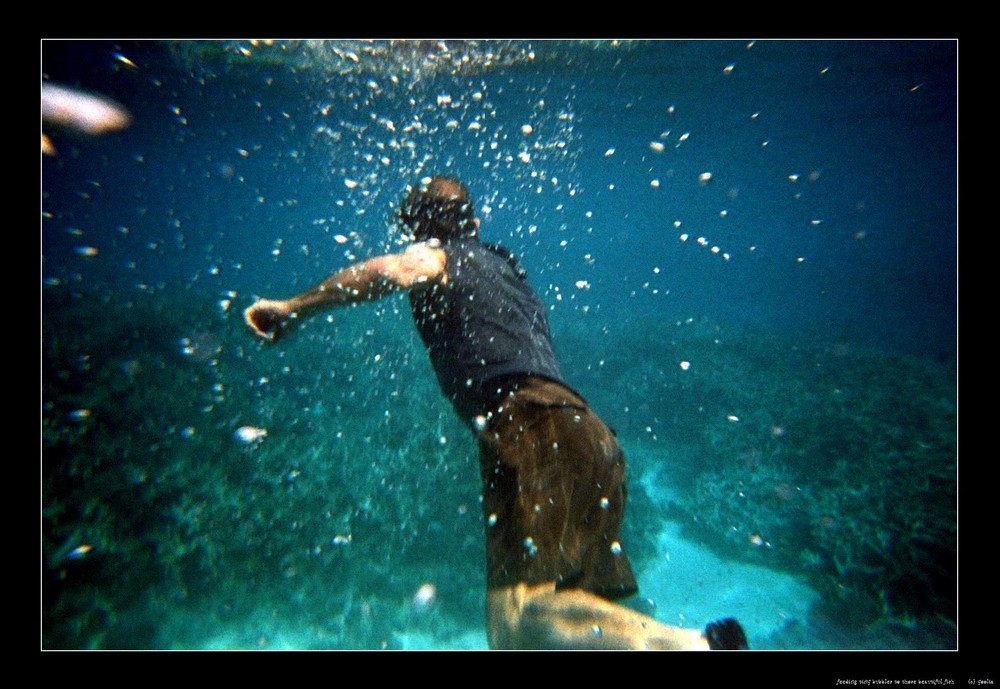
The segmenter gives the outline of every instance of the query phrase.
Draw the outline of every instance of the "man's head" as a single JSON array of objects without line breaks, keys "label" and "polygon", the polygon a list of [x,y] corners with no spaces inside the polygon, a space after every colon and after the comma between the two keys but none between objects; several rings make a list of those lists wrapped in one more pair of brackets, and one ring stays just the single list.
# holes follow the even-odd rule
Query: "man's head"
[{"label": "man's head", "polygon": [[466,187],[456,179],[438,176],[431,179],[427,184],[413,188],[403,201],[401,208],[401,219],[412,232],[415,239],[419,241],[435,238],[444,241],[451,238],[476,237],[479,223],[475,216],[472,200]]}]

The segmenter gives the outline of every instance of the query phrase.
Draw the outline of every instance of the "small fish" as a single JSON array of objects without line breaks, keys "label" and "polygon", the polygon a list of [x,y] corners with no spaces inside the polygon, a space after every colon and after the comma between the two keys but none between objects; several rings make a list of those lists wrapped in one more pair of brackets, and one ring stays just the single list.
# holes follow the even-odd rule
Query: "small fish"
[{"label": "small fish", "polygon": [[90,544],[83,544],[71,550],[66,556],[66,559],[71,560],[77,560],[81,559],[94,549]]},{"label": "small fish", "polygon": [[113,52],[112,57],[117,61],[132,69],[138,69],[138,67],[135,63],[125,56],[117,52]]},{"label": "small fish", "polygon": [[266,429],[247,425],[239,428],[235,431],[235,436],[237,440],[246,443],[260,442],[268,433]]},{"label": "small fish", "polygon": [[412,601],[414,608],[420,611],[424,611],[430,608],[434,603],[436,599],[436,587],[431,583],[426,583],[418,588],[413,597]]},{"label": "small fish", "polygon": [[79,133],[90,135],[99,135],[126,128],[131,122],[131,115],[123,106],[105,97],[49,83],[42,82],[42,118],[45,123],[61,126]]}]

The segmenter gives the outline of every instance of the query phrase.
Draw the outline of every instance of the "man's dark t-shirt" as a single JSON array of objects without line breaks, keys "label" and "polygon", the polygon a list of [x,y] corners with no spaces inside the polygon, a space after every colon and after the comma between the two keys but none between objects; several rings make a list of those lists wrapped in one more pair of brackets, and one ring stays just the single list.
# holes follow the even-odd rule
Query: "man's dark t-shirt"
[{"label": "man's dark t-shirt", "polygon": [[448,283],[409,293],[413,314],[442,389],[467,425],[478,415],[488,416],[486,427],[477,424],[483,485],[482,505],[486,527],[487,587],[492,589],[554,581],[556,588],[581,588],[612,600],[635,593],[638,587],[619,535],[625,505],[624,456],[612,432],[589,408],[586,402],[564,384],[553,352],[544,308],[514,257],[504,248],[470,239],[448,241],[442,247],[447,255]]},{"label": "man's dark t-shirt", "polygon": [[447,256],[448,283],[409,293],[414,320],[426,346],[442,390],[468,425],[476,415],[485,413],[496,392],[496,382],[518,376],[535,376],[563,383],[553,350],[543,304],[525,279],[525,272],[511,252],[498,245],[482,243],[476,239],[452,239],[441,245]]}]

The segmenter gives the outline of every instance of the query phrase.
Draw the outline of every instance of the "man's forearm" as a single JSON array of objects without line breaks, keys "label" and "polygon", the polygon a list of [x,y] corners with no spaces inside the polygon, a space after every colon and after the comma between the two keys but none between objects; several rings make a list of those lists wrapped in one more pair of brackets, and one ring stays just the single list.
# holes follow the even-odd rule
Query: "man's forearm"
[{"label": "man's forearm", "polygon": [[383,298],[399,287],[386,277],[383,264],[386,257],[377,257],[344,269],[323,281],[319,286],[289,299],[287,303],[291,311],[303,315],[318,309]]},{"label": "man's forearm", "polygon": [[317,310],[364,301],[380,299],[396,291],[447,284],[446,255],[441,249],[428,243],[413,245],[402,253],[379,256],[346,268],[328,278],[316,287],[286,300],[261,299],[246,309],[244,316],[245,321],[258,336],[272,341],[281,336],[290,319],[307,316]]}]

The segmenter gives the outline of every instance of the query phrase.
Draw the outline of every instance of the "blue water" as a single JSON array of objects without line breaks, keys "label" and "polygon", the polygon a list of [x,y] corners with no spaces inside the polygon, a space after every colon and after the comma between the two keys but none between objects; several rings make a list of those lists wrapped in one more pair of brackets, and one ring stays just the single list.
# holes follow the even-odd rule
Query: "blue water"
[{"label": "blue water", "polygon": [[[690,538],[727,562],[769,566],[816,589],[810,570],[846,541],[814,545],[804,529],[868,528],[841,483],[815,475],[799,457],[865,457],[864,462],[930,462],[941,471],[945,498],[934,520],[932,580],[906,604],[890,604],[852,622],[804,594],[795,631],[763,626],[751,643],[764,648],[954,648],[954,545],[955,387],[957,272],[957,43],[948,41],[745,41],[321,43],[44,41],[42,79],[105,94],[131,111],[133,125],[95,139],[45,127],[59,153],[42,166],[43,433],[43,583],[46,647],[481,648],[481,548],[474,444],[439,398],[403,301],[396,299],[315,319],[276,347],[263,348],[244,332],[239,313],[258,296],[282,298],[307,289],[347,263],[400,248],[394,212],[407,186],[430,174],[450,174],[467,181],[482,219],[482,236],[517,251],[546,304],[565,374],[620,433],[636,482],[652,486],[632,503],[638,567],[661,560],[659,536],[703,509],[683,496],[725,489],[730,459],[740,487],[768,483],[763,507],[802,514],[774,526],[801,555],[771,562],[742,535],[734,551],[714,523]],[[275,641],[295,605],[308,607],[335,569],[339,622]],[[260,591],[220,604],[234,584],[221,573],[241,559],[275,563]],[[392,555],[364,549],[362,515],[401,558],[378,578],[365,559]],[[435,582],[441,602],[432,619],[410,609],[409,596],[426,580]],[[269,429],[262,443],[241,448],[231,433],[244,424]],[[148,572],[126,582],[127,598],[113,592],[121,566]],[[871,489],[921,499],[923,487],[891,485]],[[149,521],[121,528],[129,499]],[[165,549],[164,514],[174,540],[215,546]],[[448,576],[429,552],[437,547],[454,553]],[[172,562],[210,551],[194,574]],[[86,541],[95,548],[76,562],[61,552]],[[251,545],[234,546],[233,524],[247,525]],[[78,602],[96,591],[104,598],[100,615]],[[204,621],[206,608],[218,617],[190,634],[186,614]],[[889,636],[871,631],[878,622],[909,631]],[[130,475],[139,487],[130,499],[119,494]],[[214,522],[189,506],[209,511],[228,501]],[[333,546],[332,536],[351,533],[350,546]],[[719,523],[737,530],[736,516],[719,514]]]},{"label": "blue water", "polygon": [[[443,171],[467,178],[475,195],[494,209],[485,217],[484,234],[523,252],[544,281],[590,280],[592,302],[639,315],[708,316],[779,332],[818,331],[878,347],[934,353],[954,350],[956,283],[956,101],[955,46],[948,42],[755,42],[646,42],[600,49],[540,42],[533,61],[465,76],[433,75],[419,80],[403,71],[398,86],[385,73],[332,75],[333,67],[314,62],[293,72],[279,64],[218,64],[221,57],[183,72],[150,46],[136,46],[160,62],[134,70],[113,61],[109,47],[86,63],[66,57],[64,80],[118,95],[135,111],[136,125],[111,141],[79,142],[80,156],[45,165],[45,189],[84,191],[90,198],[59,206],[63,222],[45,223],[47,263],[76,242],[61,233],[72,221],[84,226],[89,241],[137,262],[140,279],[189,280],[217,265],[224,285],[243,290],[287,285],[283,279],[343,258],[328,234],[331,226],[358,232],[372,249],[385,245],[392,205],[417,175]],[[700,235],[733,257],[725,263],[693,244]],[[136,226],[126,239],[85,226]],[[108,215],[108,205],[127,185],[129,202]],[[265,257],[278,239],[290,243],[277,262]],[[61,54],[85,49],[57,42],[45,52]],[[342,186],[345,178],[362,182],[354,191]],[[702,172],[712,173],[711,184],[698,185]],[[534,124],[533,135],[520,134],[522,124]],[[665,145],[662,154],[649,149],[654,140]],[[449,105],[436,105],[439,95],[451,96]],[[401,131],[417,120],[420,131]],[[530,150],[531,164],[516,158]]]}]

